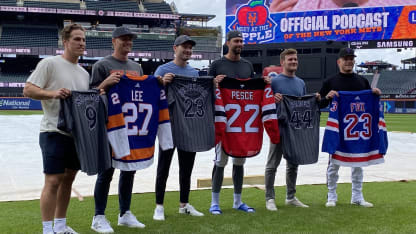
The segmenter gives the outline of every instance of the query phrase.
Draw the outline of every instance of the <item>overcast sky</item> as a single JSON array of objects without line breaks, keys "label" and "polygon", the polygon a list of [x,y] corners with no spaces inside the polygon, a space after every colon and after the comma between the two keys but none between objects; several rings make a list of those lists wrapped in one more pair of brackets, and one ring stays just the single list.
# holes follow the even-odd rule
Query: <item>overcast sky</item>
[{"label": "overcast sky", "polygon": [[[174,2],[180,13],[208,14],[215,15],[217,16],[209,22],[208,26],[216,26],[221,25],[224,32],[225,24],[225,4],[226,0],[206,0],[202,1],[190,0],[164,0],[169,3]],[[402,66],[400,60],[410,58],[416,56],[416,49],[411,49],[403,50],[399,52],[395,49],[368,49],[366,50],[357,50],[357,55],[356,62],[359,63],[367,61],[381,60],[397,65]]]}]

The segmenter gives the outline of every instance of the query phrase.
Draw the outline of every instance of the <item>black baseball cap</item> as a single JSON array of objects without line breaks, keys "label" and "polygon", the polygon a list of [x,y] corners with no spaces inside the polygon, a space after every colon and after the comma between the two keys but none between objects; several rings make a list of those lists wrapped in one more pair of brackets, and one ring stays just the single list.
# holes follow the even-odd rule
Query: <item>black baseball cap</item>
[{"label": "black baseball cap", "polygon": [[122,26],[120,27],[118,27],[114,29],[112,34],[112,38],[116,38],[126,35],[131,35],[135,40],[137,37],[138,36],[129,29],[129,28]]},{"label": "black baseball cap", "polygon": [[236,30],[232,30],[234,31],[229,31],[227,34],[227,41],[231,40],[232,39],[237,37],[241,37],[242,39],[242,33]]},{"label": "black baseball cap", "polygon": [[356,57],[355,53],[354,53],[355,51],[351,48],[342,48],[339,53],[339,58],[350,56]]},{"label": "black baseball cap", "polygon": [[187,42],[191,43],[192,46],[195,46],[196,44],[197,43],[193,40],[187,35],[181,35],[179,36],[175,39],[174,44],[176,46],[183,44]]}]

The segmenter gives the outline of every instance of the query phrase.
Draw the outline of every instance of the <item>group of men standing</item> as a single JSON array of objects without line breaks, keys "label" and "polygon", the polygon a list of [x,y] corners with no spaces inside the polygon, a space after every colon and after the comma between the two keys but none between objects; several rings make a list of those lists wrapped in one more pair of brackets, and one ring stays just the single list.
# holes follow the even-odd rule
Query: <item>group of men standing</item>
[{"label": "group of men standing", "polygon": [[[80,167],[73,139],[69,134],[58,129],[57,125],[60,99],[68,98],[71,94],[71,90],[84,91],[90,88],[98,88],[102,94],[108,92],[110,88],[120,82],[123,75],[129,74],[137,76],[144,75],[141,65],[127,58],[133,47],[133,41],[137,36],[125,27],[119,27],[114,30],[112,36],[113,53],[94,64],[91,76],[78,64],[78,58],[83,55],[85,48],[85,31],[80,25],[72,24],[64,27],[62,34],[64,54],[43,59],[28,79],[24,91],[25,96],[42,101],[44,116],[41,123],[39,142],[42,151],[45,182],[40,201],[43,227],[43,233],[77,233],[66,225],[66,212],[69,202],[73,180]],[[255,73],[252,64],[240,56],[243,48],[243,37],[239,31],[230,31],[227,35],[228,52],[222,57],[211,64],[209,75],[213,77],[212,84],[218,87],[224,79],[243,78],[254,79]],[[340,73],[324,82],[321,92],[314,94],[322,109],[326,107],[337,92],[343,90],[361,90],[370,88],[367,80],[353,73],[354,51],[348,48],[341,50],[338,62]],[[302,96],[306,94],[305,82],[295,75],[298,66],[297,53],[295,49],[286,49],[280,56],[280,61],[284,71],[275,78],[264,77],[264,82],[271,84],[276,103],[280,103],[284,95]],[[173,47],[175,55],[174,60],[158,67],[155,73],[161,85],[168,86],[175,81],[175,76],[198,77],[198,72],[187,63],[192,54],[192,50],[196,43],[188,36],[182,35],[176,38]],[[197,150],[184,148],[176,142],[178,154],[180,179],[180,194],[179,213],[200,216],[205,215],[189,204],[191,176]],[[100,233],[110,233],[114,231],[105,215],[110,184],[115,168],[111,168],[98,174],[94,192],[95,210],[91,228]],[[144,224],[137,220],[130,208],[135,171],[121,170],[118,185],[119,205],[118,225],[144,229]],[[175,148],[166,150],[159,148],[156,182],[155,186],[156,196],[156,205],[153,216],[154,220],[164,220],[164,195],[170,166]],[[276,170],[282,158],[282,143],[270,145],[265,174],[266,196],[266,209],[276,211],[274,184]],[[216,154],[212,176],[212,198],[209,213],[216,215],[222,214],[219,200],[225,167],[228,161],[228,156],[218,143],[216,150]],[[256,210],[245,203],[241,199],[244,171],[245,157],[233,157],[234,200],[233,208],[250,213]],[[308,207],[295,197],[298,165],[287,161],[286,180],[287,185],[286,204],[301,207]],[[362,194],[362,185],[363,177],[362,168],[352,168],[352,203],[366,207],[372,207],[371,203],[365,201]],[[328,201],[325,206],[336,206],[336,187],[339,166],[330,163],[328,167]],[[183,121],[169,109],[172,128],[180,127]],[[373,88],[373,93],[380,94],[380,90]]]}]

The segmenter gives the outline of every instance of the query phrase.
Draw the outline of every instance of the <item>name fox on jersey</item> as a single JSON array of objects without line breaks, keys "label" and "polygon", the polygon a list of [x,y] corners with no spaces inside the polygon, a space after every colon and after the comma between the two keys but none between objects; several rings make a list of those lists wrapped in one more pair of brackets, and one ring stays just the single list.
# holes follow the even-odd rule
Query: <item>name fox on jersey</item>
[{"label": "name fox on jersey", "polygon": [[232,91],[232,96],[231,98],[235,100],[253,100],[253,92],[247,91]]},{"label": "name fox on jersey", "polygon": [[351,103],[350,106],[351,112],[365,112],[365,103],[361,102],[357,102],[355,103]]}]

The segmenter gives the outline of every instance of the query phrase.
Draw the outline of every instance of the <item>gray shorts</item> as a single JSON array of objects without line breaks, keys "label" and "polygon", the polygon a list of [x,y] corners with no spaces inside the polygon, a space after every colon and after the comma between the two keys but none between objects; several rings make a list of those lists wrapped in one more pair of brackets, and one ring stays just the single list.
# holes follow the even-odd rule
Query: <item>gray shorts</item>
[{"label": "gray shorts", "polygon": [[[224,167],[227,165],[229,156],[225,153],[221,146],[221,143],[219,143],[218,145],[217,143],[215,150],[216,154],[215,159],[214,161],[216,166],[220,167]],[[233,165],[241,166],[245,164],[246,158],[242,158],[232,157]]]}]

